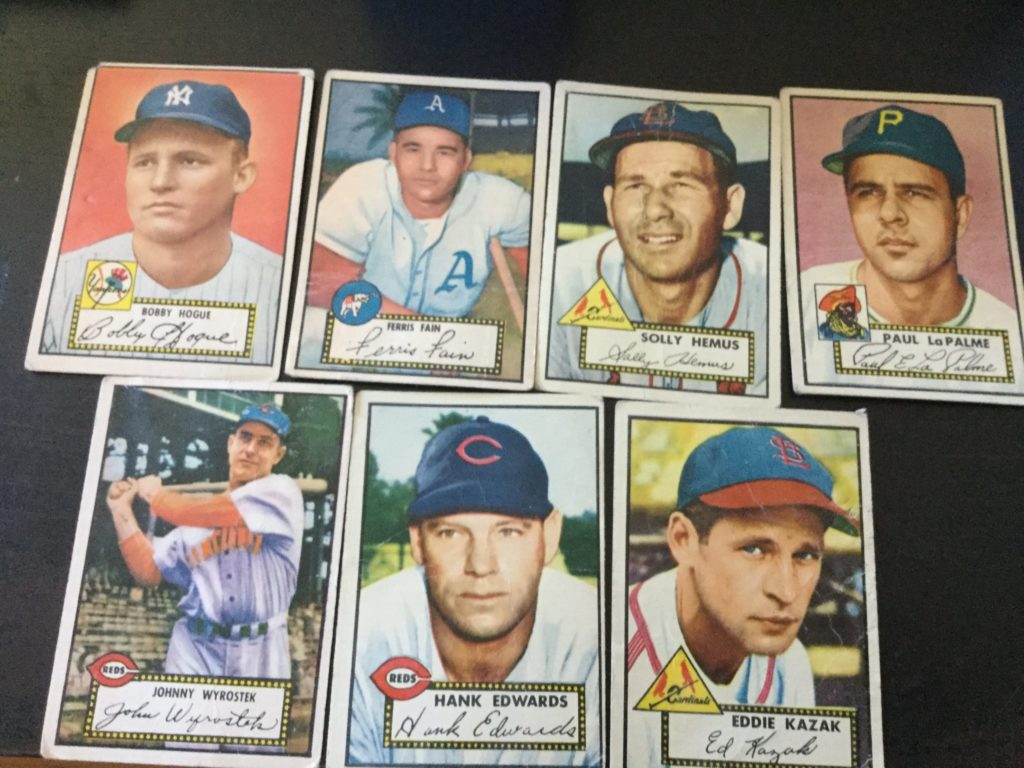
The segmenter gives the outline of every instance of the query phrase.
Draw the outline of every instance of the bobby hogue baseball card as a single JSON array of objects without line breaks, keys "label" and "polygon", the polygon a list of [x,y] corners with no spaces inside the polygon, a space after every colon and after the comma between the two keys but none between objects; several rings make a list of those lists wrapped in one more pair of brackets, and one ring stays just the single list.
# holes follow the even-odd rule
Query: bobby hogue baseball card
[{"label": "bobby hogue baseball card", "polygon": [[874,554],[866,418],[864,414],[794,411],[751,411],[741,416],[724,409],[681,409],[668,416],[652,404],[620,403],[616,413],[612,573],[611,766],[691,766],[731,768],[748,765],[829,768],[882,768],[883,756]]},{"label": "bobby hogue baseball card", "polygon": [[43,273],[25,365],[32,370],[172,376],[273,379],[279,371],[312,91],[312,74],[309,70],[185,67],[103,63],[88,72],[49,253]]},{"label": "bobby hogue baseball card", "polygon": [[353,766],[410,765],[601,765],[603,741],[603,641],[602,404],[594,399],[544,395],[475,395],[362,392],[357,399],[357,435],[346,516],[338,641],[334,659],[327,764]]},{"label": "bobby hogue baseball card", "polygon": [[287,356],[288,373],[306,377],[500,389],[527,389],[532,384],[535,351],[537,292],[550,101],[548,84],[441,78],[334,71],[326,74],[309,200],[305,242]]},{"label": "bobby hogue baseball card", "polygon": [[88,761],[220,766],[310,766],[321,760],[340,542],[339,502],[345,497],[352,394],[348,387],[300,384],[218,384],[162,379],[106,379],[102,385],[42,737],[44,756]]},{"label": "bobby hogue baseball card", "polygon": [[1024,405],[1024,362],[1020,311],[1022,291],[1001,101],[978,97],[801,89],[785,89],[783,95],[789,311],[794,389],[802,393],[972,401]]},{"label": "bobby hogue baseball card", "polygon": [[586,392],[619,398],[731,402],[738,405],[777,405],[780,400],[780,313],[779,140],[777,100],[771,98],[684,93],[560,81],[556,86],[543,269],[538,383],[543,389]]}]

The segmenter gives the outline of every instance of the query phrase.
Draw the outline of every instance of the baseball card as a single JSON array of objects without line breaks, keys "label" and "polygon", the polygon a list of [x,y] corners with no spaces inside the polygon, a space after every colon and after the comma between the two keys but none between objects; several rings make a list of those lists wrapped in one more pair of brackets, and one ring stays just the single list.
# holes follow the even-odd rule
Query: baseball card
[{"label": "baseball card", "polygon": [[341,540],[341,502],[345,499],[353,394],[349,387],[290,383],[266,384],[108,378],[102,383],[42,735],[42,754],[53,759],[139,764],[268,767],[320,765],[322,754]]},{"label": "baseball card", "polygon": [[286,359],[287,373],[304,377],[495,389],[529,389],[533,382],[537,300],[550,98],[548,84],[332,71],[325,78],[307,210],[306,232]]},{"label": "baseball card", "polygon": [[780,268],[778,100],[772,98],[675,92],[559,81],[556,86],[545,239],[537,386],[554,391],[575,391],[627,399],[733,403],[739,406],[777,406],[780,401]]},{"label": "baseball card", "polygon": [[764,409],[737,416],[735,409],[680,409],[667,416],[652,404],[622,403],[617,406],[611,590],[612,619],[610,766],[883,768],[883,753],[875,575],[866,414]]},{"label": "baseball card", "polygon": [[88,71],[49,252],[43,268],[25,367],[39,371],[273,380],[280,370],[312,89],[311,70],[189,67],[134,64],[102,64]]},{"label": "baseball card", "polygon": [[357,399],[357,426],[345,523],[338,638],[333,664],[327,762],[331,766],[602,766],[604,739],[604,537],[602,508],[603,406],[597,399],[546,395],[486,395],[361,392]]},{"label": "baseball card", "polygon": [[783,89],[783,105],[788,294],[793,384],[798,393],[970,401],[1024,406],[1024,365],[1021,316],[1022,286],[1001,101],[992,98],[807,89]]}]

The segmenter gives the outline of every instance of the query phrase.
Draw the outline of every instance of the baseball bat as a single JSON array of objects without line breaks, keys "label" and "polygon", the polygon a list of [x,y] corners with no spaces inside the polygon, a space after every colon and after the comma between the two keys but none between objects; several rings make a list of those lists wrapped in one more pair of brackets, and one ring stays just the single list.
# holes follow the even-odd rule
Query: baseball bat
[{"label": "baseball bat", "polygon": [[[196,482],[179,484],[165,485],[162,488],[182,493],[219,493],[228,490],[228,481],[211,481],[209,482]],[[324,478],[292,478],[303,493],[317,494],[326,492],[328,485]]]},{"label": "baseball bat", "polygon": [[524,306],[515,284],[508,261],[508,257],[497,237],[490,239],[490,253],[504,290],[513,315],[520,331],[524,331]]}]

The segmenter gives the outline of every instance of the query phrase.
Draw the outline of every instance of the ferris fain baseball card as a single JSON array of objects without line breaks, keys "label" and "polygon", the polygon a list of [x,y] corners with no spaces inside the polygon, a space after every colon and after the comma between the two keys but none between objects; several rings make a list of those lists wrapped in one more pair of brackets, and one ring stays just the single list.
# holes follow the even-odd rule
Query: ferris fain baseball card
[{"label": "ferris fain baseball card", "polygon": [[1021,308],[1022,288],[1001,101],[989,98],[937,95],[784,88],[783,104],[788,293],[793,384],[800,393],[948,400],[1024,405]]},{"label": "ferris fain baseball card", "polygon": [[608,764],[619,766],[698,766],[702,768],[783,765],[792,768],[879,768],[883,767],[879,657],[866,415],[802,411],[752,411],[739,418],[732,409],[684,409],[667,416],[652,404],[620,403],[616,412],[616,455],[612,561],[611,741]]},{"label": "ferris fain baseball card", "polygon": [[729,402],[739,406],[776,405],[780,402],[780,313],[779,136],[777,99],[675,92],[560,81],[556,86],[545,237],[537,382],[540,388],[643,400]]},{"label": "ferris fain baseball card", "polygon": [[303,251],[286,361],[289,374],[303,377],[497,389],[528,389],[532,383],[550,95],[548,84],[332,71],[325,76]]},{"label": "ferris fain baseball card", "polygon": [[204,766],[313,766],[322,756],[341,529],[338,507],[345,496],[352,403],[352,389],[338,385],[224,383],[108,378],[102,384],[40,746],[45,757],[70,760]]},{"label": "ferris fain baseball card", "polygon": [[43,371],[271,380],[280,370],[312,89],[312,71],[302,70],[120,64],[101,64],[88,72],[48,256],[44,265],[26,359],[28,369]]},{"label": "ferris fain baseball card", "polygon": [[329,765],[360,766],[416,765],[433,766],[602,766],[604,745],[602,449],[603,408],[599,400],[547,395],[475,395],[363,392],[357,397],[357,435],[346,514],[338,637],[334,656],[327,759]]}]

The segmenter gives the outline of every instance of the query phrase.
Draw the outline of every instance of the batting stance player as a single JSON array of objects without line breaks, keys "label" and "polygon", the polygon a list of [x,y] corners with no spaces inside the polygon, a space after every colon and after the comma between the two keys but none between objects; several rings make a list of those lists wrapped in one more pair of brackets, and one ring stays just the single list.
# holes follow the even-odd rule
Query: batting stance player
[{"label": "batting stance player", "polygon": [[[168,646],[165,673],[255,678],[288,679],[291,674],[287,624],[289,607],[295,592],[301,551],[304,506],[300,490],[290,477],[271,473],[286,453],[284,442],[291,426],[288,416],[272,403],[247,406],[227,442],[229,469],[228,492],[202,499],[162,489],[160,478],[154,475],[112,483],[107,499],[125,562],[138,584],[152,587],[165,580],[187,591],[178,606],[183,615],[174,626]],[[141,533],[132,510],[132,501],[137,495],[149,504],[151,513],[176,526],[168,535],[150,541]]]},{"label": "batting stance player", "polygon": [[[257,165],[248,155],[251,127],[249,116],[229,87],[190,81],[180,81],[153,87],[138,104],[135,119],[117,130],[113,139],[127,145],[126,203],[133,230],[59,256],[42,336],[42,351],[65,354],[91,354],[68,348],[75,298],[83,292],[88,261],[137,262],[133,297],[174,301],[197,300],[255,304],[252,363],[271,363],[282,272],[282,257],[231,231],[235,199],[249,189],[257,179]],[[147,358],[181,359],[181,355],[146,353]],[[104,356],[132,355],[102,350]],[[229,351],[241,349],[245,339]]]},{"label": "batting stance player", "polygon": [[767,375],[767,252],[764,246],[745,239],[725,236],[722,231],[735,227],[741,219],[745,197],[744,187],[736,182],[736,148],[714,114],[670,102],[658,102],[641,113],[628,114],[614,124],[609,135],[590,147],[590,161],[611,175],[603,193],[609,223],[616,233],[604,233],[557,248],[552,315],[557,318],[570,311],[600,278],[604,279],[627,317],[633,321],[752,331],[755,335],[754,383],[718,382],[623,371],[605,371],[580,367],[581,330],[575,326],[551,322],[547,374],[549,378],[737,394],[765,394]]},{"label": "batting stance player", "polygon": [[[441,430],[427,443],[415,474],[417,494],[407,511],[413,557],[420,567],[403,570],[366,588],[360,595],[349,738],[350,762],[452,765],[465,764],[600,765],[598,618],[597,590],[570,576],[546,567],[558,553],[563,518],[548,499],[548,477],[544,464],[525,436],[511,427],[482,417]],[[587,751],[416,749],[384,747],[384,696],[370,677],[384,662],[396,657],[413,657],[426,667],[435,681],[490,683],[537,682],[585,683]]]},{"label": "batting stance player", "polygon": [[635,585],[629,590],[627,643],[628,765],[661,765],[660,712],[632,710],[659,677],[666,664],[682,648],[719,704],[814,707],[814,686],[808,654],[797,636],[820,575],[825,531],[830,526],[852,536],[860,536],[856,522],[832,500],[833,480],[829,472],[813,455],[782,432],[766,427],[735,428],[704,441],[688,456],[680,476],[676,509],[668,519],[667,542],[677,567]]}]

